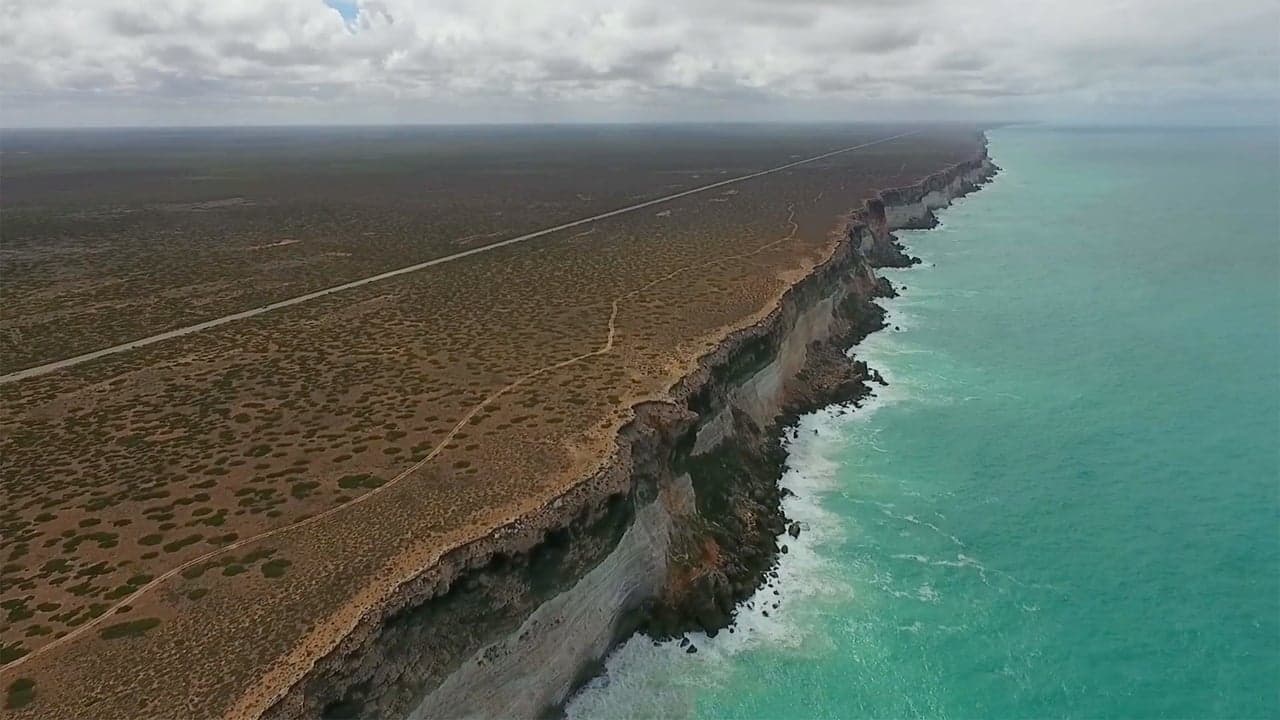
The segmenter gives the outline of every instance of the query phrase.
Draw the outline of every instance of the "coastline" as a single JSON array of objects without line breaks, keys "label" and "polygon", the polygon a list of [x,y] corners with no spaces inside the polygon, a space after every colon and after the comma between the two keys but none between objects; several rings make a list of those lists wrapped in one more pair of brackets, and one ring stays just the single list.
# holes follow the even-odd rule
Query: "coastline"
[{"label": "coastline", "polygon": [[[1280,665],[1276,626],[1280,581],[1273,490],[1280,382],[1259,388],[1258,378],[1276,377],[1280,332],[1259,332],[1257,321],[1275,308],[1274,277],[1276,209],[1264,200],[1280,183],[1276,167],[1258,161],[1277,140],[1259,133],[1086,131],[1038,127],[991,132],[993,158],[1007,169],[999,182],[947,209],[937,232],[896,232],[922,267],[882,271],[902,294],[883,303],[892,330],[873,334],[852,350],[890,381],[858,407],[834,406],[804,418],[790,449],[787,514],[808,524],[777,567],[778,577],[738,611],[734,635],[689,634],[696,656],[675,642],[636,637],[611,654],[606,669],[567,704],[567,718],[862,716],[1048,716],[1068,707],[1085,716],[1164,714],[1266,716]],[[1205,195],[1222,212],[1205,214],[1178,205],[1206,177],[1222,178]],[[1235,292],[1205,300],[1185,290],[1202,279],[1240,283]],[[1223,261],[1206,237],[1238,238],[1242,251]],[[1137,276],[1131,262],[1151,258]]]},{"label": "coastline", "polygon": [[697,629],[713,634],[731,622],[735,606],[763,583],[779,552],[777,538],[787,527],[781,508],[782,431],[803,414],[830,404],[857,401],[878,376],[844,351],[883,324],[875,299],[893,291],[874,269],[910,264],[890,232],[935,225],[934,210],[977,188],[995,173],[983,141],[979,154],[908,187],[883,191],[848,216],[831,255],[786,291],[764,318],[729,335],[670,391],[668,401],[638,404],[602,468],[544,507],[448,553],[401,586],[387,602],[367,610],[341,644],[306,668],[283,692],[241,704],[236,715],[290,717],[365,713],[430,717],[468,714],[533,716],[555,711],[593,674],[609,651],[641,628],[660,637]]}]

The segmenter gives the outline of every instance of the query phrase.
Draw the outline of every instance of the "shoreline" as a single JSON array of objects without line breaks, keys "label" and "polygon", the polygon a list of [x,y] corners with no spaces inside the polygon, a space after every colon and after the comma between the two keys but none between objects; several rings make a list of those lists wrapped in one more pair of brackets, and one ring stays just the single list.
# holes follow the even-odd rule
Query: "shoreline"
[{"label": "shoreline", "polygon": [[336,648],[304,668],[277,668],[295,679],[279,692],[243,698],[234,715],[276,717],[368,713],[430,717],[469,713],[528,716],[559,712],[573,693],[597,673],[608,653],[639,630],[664,638],[697,628],[713,634],[731,623],[738,602],[754,594],[776,563],[779,536],[787,530],[779,481],[786,459],[781,434],[806,412],[863,398],[879,376],[845,351],[882,326],[883,311],[873,301],[894,291],[874,270],[911,264],[890,232],[936,226],[933,212],[994,176],[984,138],[977,156],[929,176],[913,187],[884,190],[848,215],[831,255],[790,287],[761,319],[728,335],[670,390],[668,402],[639,403],[600,470],[543,507],[443,555],[363,615]]},{"label": "shoreline", "polygon": [[[806,444],[811,442],[806,433],[811,430],[816,442],[820,432],[825,433],[832,422],[846,422],[855,415],[864,419],[888,402],[871,384],[887,389],[893,384],[877,367],[869,365],[858,351],[873,335],[895,326],[892,309],[883,302],[899,297],[898,290],[887,277],[877,273],[887,283],[888,291],[879,295],[870,306],[875,321],[863,332],[855,333],[844,353],[851,361],[863,363],[868,370],[861,387],[848,398],[836,397],[811,409],[784,416],[775,431],[781,444],[782,462],[776,481],[781,500],[778,510],[786,528],[775,536],[778,552],[763,573],[751,594],[737,601],[726,624],[719,628],[690,628],[675,634],[639,637],[639,632],[623,638],[596,665],[596,671],[575,687],[568,698],[544,717],[576,718],[593,716],[589,705],[576,712],[569,711],[597,680],[605,679],[605,688],[614,678],[610,662],[633,642],[644,642],[656,648],[679,640],[677,647],[666,651],[687,654],[708,651],[731,655],[735,652],[714,646],[723,631],[730,635],[752,633],[762,629],[756,624],[776,622],[768,611],[777,611],[787,600],[783,588],[788,575],[796,574],[795,566],[789,564],[799,559],[798,554],[813,553],[812,546],[807,547],[817,524],[801,515],[827,514],[822,506],[807,500],[808,493],[817,490],[811,486],[796,486],[787,479],[794,479],[796,448],[823,461],[828,460],[819,450]],[[877,269],[909,270],[922,261],[894,236],[893,246],[906,260],[892,259],[886,264],[876,265]],[[924,231],[936,228],[940,222],[931,211],[915,218],[912,227],[904,226],[896,229]],[[744,627],[740,613],[751,613],[749,624]],[[791,515],[786,506],[801,510],[798,516]],[[801,562],[817,562],[816,557],[809,557]],[[807,501],[810,505],[807,512],[800,506]]]},{"label": "shoreline", "polygon": [[[829,403],[799,416],[779,430],[786,460],[779,480],[787,529],[776,537],[778,544],[786,546],[753,594],[738,603],[725,632],[695,630],[666,639],[635,635],[621,641],[599,664],[599,672],[577,688],[555,714],[570,720],[611,715],[609,711],[641,702],[636,693],[648,693],[647,679],[653,673],[666,678],[664,665],[682,662],[681,655],[700,653],[717,663],[729,662],[741,652],[755,652],[757,642],[786,645],[804,629],[794,626],[795,619],[783,614],[788,607],[836,592],[830,585],[819,588],[795,583],[813,579],[812,574],[832,571],[814,545],[832,541],[832,535],[842,533],[841,519],[815,497],[838,490],[834,475],[841,465],[831,456],[830,432],[838,439],[848,423],[867,422],[874,413],[902,400],[888,393],[899,380],[866,349],[880,332],[899,327],[894,302],[906,285],[894,285],[894,293],[879,298],[876,303],[884,312],[881,327],[860,337],[844,351],[849,357],[867,361],[875,386],[851,400]],[[894,271],[891,283],[898,283],[903,276],[898,274],[921,264],[908,245],[900,242],[902,250],[913,262],[882,267]],[[656,715],[665,715],[669,708],[656,698]],[[855,593],[857,588],[837,583],[840,592]]]}]

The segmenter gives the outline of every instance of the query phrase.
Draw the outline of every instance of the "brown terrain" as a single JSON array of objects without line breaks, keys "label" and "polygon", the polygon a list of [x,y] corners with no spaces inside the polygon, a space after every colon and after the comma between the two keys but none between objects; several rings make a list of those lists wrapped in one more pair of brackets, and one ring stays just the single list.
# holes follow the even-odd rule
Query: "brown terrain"
[{"label": "brown terrain", "polygon": [[8,712],[21,717],[198,717],[261,712],[266,702],[342,641],[363,612],[450,549],[542,509],[603,463],[636,402],[659,399],[726,335],[766,315],[787,289],[833,252],[841,217],[879,189],[909,185],[976,154],[980,139],[970,128],[811,127],[806,128],[349,130],[299,137],[266,132],[6,138],[0,216],[0,373],[20,370],[839,149],[912,134],[602,219],[163,342],[0,385],[0,527],[3,531],[0,656]]}]

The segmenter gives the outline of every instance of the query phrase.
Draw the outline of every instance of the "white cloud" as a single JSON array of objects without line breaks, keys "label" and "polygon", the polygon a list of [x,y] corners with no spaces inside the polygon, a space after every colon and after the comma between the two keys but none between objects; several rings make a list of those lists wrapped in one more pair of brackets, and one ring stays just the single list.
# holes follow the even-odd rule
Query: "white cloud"
[{"label": "white cloud", "polygon": [[1280,4],[1272,0],[1080,0],[1056,3],[1006,0],[845,0],[676,0],[357,0],[358,14],[350,22],[319,0],[201,0],[139,1],[7,0],[0,7],[0,116],[6,124],[203,124],[269,122],[391,122],[568,120],[956,118],[1274,120],[1280,102]]}]

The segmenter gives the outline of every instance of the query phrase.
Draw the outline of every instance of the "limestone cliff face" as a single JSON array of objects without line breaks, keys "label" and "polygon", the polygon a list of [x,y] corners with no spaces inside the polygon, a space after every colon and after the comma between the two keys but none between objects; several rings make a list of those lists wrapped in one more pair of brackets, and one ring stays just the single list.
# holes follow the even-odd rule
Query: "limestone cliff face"
[{"label": "limestone cliff face", "polygon": [[793,286],[765,319],[728,337],[670,392],[670,401],[636,406],[634,420],[620,431],[616,451],[605,468],[538,513],[455,552],[404,586],[388,606],[369,610],[355,632],[274,705],[265,717],[536,717],[558,708],[597,668],[610,649],[639,629],[660,637],[698,628],[713,633],[729,623],[737,603],[753,594],[774,561],[785,526],[778,483],[784,458],[779,432],[798,415],[830,403],[854,400],[865,393],[869,370],[843,351],[883,323],[875,298],[893,291],[874,268],[911,264],[890,233],[899,228],[933,227],[936,210],[990,178],[995,171],[984,150],[977,157],[934,175],[915,186],[885,191],[850,216],[846,232],[830,258]]}]

